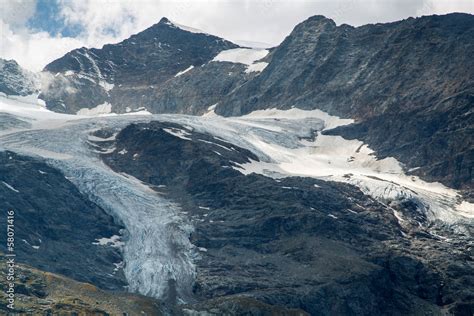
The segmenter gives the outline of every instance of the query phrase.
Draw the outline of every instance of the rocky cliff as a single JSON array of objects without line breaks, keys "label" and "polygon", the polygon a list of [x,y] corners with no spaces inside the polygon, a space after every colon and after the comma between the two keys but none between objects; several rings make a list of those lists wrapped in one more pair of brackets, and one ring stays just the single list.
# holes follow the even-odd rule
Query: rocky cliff
[{"label": "rocky cliff", "polygon": [[0,58],[0,92],[9,95],[16,95],[25,96],[37,92],[39,86],[38,76],[31,72],[24,69],[20,67],[16,61],[12,60],[6,60]]}]

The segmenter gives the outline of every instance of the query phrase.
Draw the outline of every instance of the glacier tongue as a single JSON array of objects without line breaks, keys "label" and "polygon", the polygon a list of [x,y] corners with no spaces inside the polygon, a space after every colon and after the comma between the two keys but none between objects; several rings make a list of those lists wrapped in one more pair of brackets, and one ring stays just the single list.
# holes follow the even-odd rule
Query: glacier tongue
[{"label": "glacier tongue", "polygon": [[120,118],[120,120],[98,118],[78,121],[64,128],[23,131],[3,136],[1,143],[1,148],[32,156],[42,156],[52,165],[62,171],[67,178],[92,200],[124,224],[126,228],[123,253],[125,263],[124,272],[129,284],[129,290],[149,296],[160,298],[165,297],[171,280],[176,284],[178,297],[182,300],[186,300],[190,297],[195,275],[195,267],[193,263],[195,248],[188,240],[193,227],[179,216],[180,207],[164,198],[133,177],[116,173],[103,163],[87,146],[87,140],[90,132],[106,126],[113,126],[119,129],[138,119],[130,116]]}]

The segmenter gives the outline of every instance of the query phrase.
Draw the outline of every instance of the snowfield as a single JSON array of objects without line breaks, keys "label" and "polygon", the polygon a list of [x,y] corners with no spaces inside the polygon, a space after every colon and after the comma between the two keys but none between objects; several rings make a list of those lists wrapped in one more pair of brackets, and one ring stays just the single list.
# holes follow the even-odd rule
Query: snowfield
[{"label": "snowfield", "polygon": [[217,55],[212,61],[215,62],[227,62],[238,63],[242,64],[247,65],[246,73],[255,72],[260,72],[264,70],[268,63],[264,62],[257,62],[266,56],[270,52],[266,49],[252,48],[236,48],[234,49],[224,50]]},{"label": "snowfield", "polygon": [[176,280],[178,295],[183,302],[189,298],[196,272],[194,262],[200,250],[191,244],[188,237],[194,229],[180,211],[180,206],[158,194],[142,182],[128,175],[116,173],[103,163],[98,154],[87,144],[91,140],[98,141],[97,137],[89,135],[94,131],[106,127],[117,132],[132,122],[148,122],[154,120],[178,123],[187,129],[170,129],[165,131],[172,135],[189,140],[189,131],[200,131],[252,151],[260,159],[234,168],[245,174],[256,172],[276,179],[291,176],[303,176],[353,184],[375,199],[386,204],[401,198],[412,198],[426,214],[431,222],[445,225],[474,224],[474,205],[463,200],[457,191],[438,183],[430,183],[413,176],[406,175],[400,163],[394,158],[378,159],[373,151],[363,142],[356,140],[347,140],[339,136],[322,135],[320,131],[352,123],[352,119],[341,119],[318,110],[306,111],[295,109],[284,111],[272,109],[254,112],[241,117],[224,118],[214,114],[200,117],[183,115],[130,115],[82,116],[60,114],[48,111],[34,96],[23,98],[12,98],[2,95],[0,99],[0,114],[0,149],[13,151],[21,154],[40,157],[59,170],[94,202],[123,223],[126,229],[122,236],[97,236],[97,243],[119,245],[123,250],[125,275],[130,285],[128,290],[159,298],[166,293],[169,278]]}]

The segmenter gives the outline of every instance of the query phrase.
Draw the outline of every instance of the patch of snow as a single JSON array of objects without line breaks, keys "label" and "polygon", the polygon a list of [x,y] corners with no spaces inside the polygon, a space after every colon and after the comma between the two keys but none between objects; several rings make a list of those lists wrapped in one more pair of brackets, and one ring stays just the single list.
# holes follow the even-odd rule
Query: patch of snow
[{"label": "patch of snow", "polygon": [[107,102],[103,102],[105,103],[100,104],[93,108],[83,108],[79,110],[76,114],[80,116],[94,116],[106,114],[110,114],[112,109],[112,105]]},{"label": "patch of snow", "polygon": [[[91,57],[87,51],[83,51],[79,50],[78,53],[79,54],[80,54],[87,58],[87,59],[90,63],[96,74],[98,78],[102,78],[102,75],[100,69],[97,64],[95,60]],[[82,64],[81,65],[82,67]]]},{"label": "patch of snow", "polygon": [[216,56],[214,57],[212,61],[228,62],[239,63],[244,64],[249,66],[258,60],[262,59],[268,54],[268,50],[262,49],[237,48],[222,51]]},{"label": "patch of snow", "polygon": [[332,214],[328,214],[328,216],[334,219],[338,219],[338,217]]},{"label": "patch of snow", "polygon": [[266,62],[257,62],[248,66],[246,70],[245,71],[246,73],[257,72],[262,72],[268,65],[268,63]]},{"label": "patch of snow", "polygon": [[104,87],[104,90],[108,92],[112,90],[114,88],[114,84],[113,83],[109,83],[103,80],[101,80],[100,79],[99,84],[103,89]]},{"label": "patch of snow", "polygon": [[177,74],[176,73],[174,77],[178,77],[186,73],[194,68],[194,66],[192,65],[190,66],[184,70],[179,72]]},{"label": "patch of snow", "polygon": [[3,181],[1,181],[7,188],[17,193],[21,192],[19,191],[9,184]]},{"label": "patch of snow", "polygon": [[208,111],[214,111],[218,103],[216,103],[208,107]]},{"label": "patch of snow", "polygon": [[114,270],[114,272],[118,271],[119,269],[123,269],[124,267],[124,263],[125,262],[121,261],[117,263],[113,263],[115,267]]},{"label": "patch of snow", "polygon": [[266,49],[248,48],[236,48],[222,51],[216,56],[214,57],[212,61],[217,62],[226,62],[239,63],[247,65],[246,73],[255,72],[259,72],[263,70],[269,63],[263,62],[256,62],[266,56],[270,52]]},{"label": "patch of snow", "polygon": [[216,103],[208,107],[207,112],[202,115],[204,117],[213,117],[218,115],[215,113],[215,109],[218,103]]},{"label": "patch of snow", "polygon": [[95,245],[108,246],[116,248],[119,248],[123,246],[124,244],[125,243],[121,241],[121,237],[117,235],[114,235],[109,238],[100,238],[95,240],[97,241],[92,243]]},{"label": "patch of snow", "polygon": [[[40,246],[35,245],[31,245],[27,240],[23,239],[22,240],[23,242],[30,246],[34,249],[36,249],[36,250],[40,248]],[[41,244],[41,241],[40,242]]]},{"label": "patch of snow", "polygon": [[251,41],[242,40],[238,40],[234,41],[234,39],[232,42],[240,46],[247,48],[251,48],[266,49],[276,46],[268,43]]},{"label": "patch of snow", "polygon": [[183,25],[180,24],[172,21],[168,21],[170,22],[166,22],[166,24],[192,33],[203,34],[207,34],[207,33],[203,31],[196,28],[191,27]]},{"label": "patch of snow", "polygon": [[228,148],[223,145],[216,143],[201,139],[198,139],[198,141],[199,141],[213,145],[217,146],[228,151],[232,151],[232,149]]},{"label": "patch of snow", "polygon": [[193,140],[187,136],[191,136],[192,135],[188,132],[184,130],[175,128],[163,128],[164,131],[172,135],[184,140]]},{"label": "patch of snow", "polygon": [[129,152],[125,149],[123,149],[119,151],[118,154],[123,155],[124,155]]}]

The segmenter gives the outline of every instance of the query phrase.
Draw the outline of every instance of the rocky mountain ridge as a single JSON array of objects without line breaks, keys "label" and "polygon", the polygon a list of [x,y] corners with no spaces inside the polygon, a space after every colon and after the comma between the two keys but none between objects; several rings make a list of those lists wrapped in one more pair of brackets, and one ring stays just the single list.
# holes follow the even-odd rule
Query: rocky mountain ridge
[{"label": "rocky mountain ridge", "polygon": [[[212,67],[201,70],[200,68],[210,61],[221,51],[238,47],[238,45],[212,35],[184,29],[163,18],[160,22],[143,31],[117,44],[109,44],[99,49],[80,48],[73,51],[47,65],[44,70],[54,76],[52,81],[39,97],[45,100],[48,107],[55,111],[74,114],[82,108],[90,109],[104,103],[111,104],[111,111],[121,113],[128,112],[141,108],[145,108],[153,113],[172,112],[185,112],[193,113],[191,102],[186,102],[188,107],[180,110],[181,102],[168,99],[179,98],[179,92],[187,85],[180,76],[186,70],[190,70],[195,76],[194,90],[186,93],[196,93],[196,99],[210,97],[205,93],[211,89],[200,91],[201,73],[205,73],[207,78],[215,76],[216,72]],[[224,78],[223,82],[217,81],[207,84],[215,89],[220,85],[229,90],[241,77],[235,75]],[[217,72],[221,74],[231,72],[234,66],[224,66]],[[224,95],[227,91],[221,91]]]},{"label": "rocky mountain ridge", "polygon": [[268,56],[269,64],[263,72],[224,98],[216,107],[216,113],[229,116],[245,114],[258,109],[273,108],[288,109],[292,107],[307,109],[320,109],[334,115],[356,119],[357,125],[344,127],[340,132],[345,138],[365,140],[381,157],[394,156],[405,164],[407,170],[432,181],[439,181],[449,186],[464,190],[467,196],[472,195],[472,170],[474,162],[473,126],[474,62],[470,56],[474,55],[474,16],[467,14],[450,14],[442,16],[429,16],[383,24],[367,25],[355,28],[347,25],[338,26],[331,20],[321,16],[312,17],[296,26],[293,32]]}]

